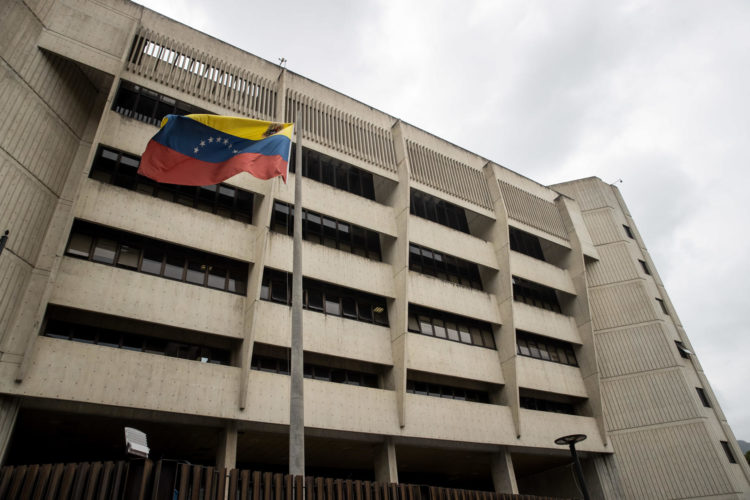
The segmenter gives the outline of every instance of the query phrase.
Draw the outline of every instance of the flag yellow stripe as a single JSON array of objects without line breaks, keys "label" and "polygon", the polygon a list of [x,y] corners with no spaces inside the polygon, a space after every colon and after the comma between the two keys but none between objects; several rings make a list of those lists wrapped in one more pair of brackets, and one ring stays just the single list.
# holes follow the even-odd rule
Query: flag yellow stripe
[{"label": "flag yellow stripe", "polygon": [[[203,114],[189,114],[187,117],[219,131],[238,137],[256,141],[266,138],[265,134],[272,122],[243,118]],[[284,127],[274,135],[282,135],[288,137],[291,141],[293,128],[293,123],[280,123]],[[162,122],[161,127],[165,125],[167,118],[165,117]]]}]

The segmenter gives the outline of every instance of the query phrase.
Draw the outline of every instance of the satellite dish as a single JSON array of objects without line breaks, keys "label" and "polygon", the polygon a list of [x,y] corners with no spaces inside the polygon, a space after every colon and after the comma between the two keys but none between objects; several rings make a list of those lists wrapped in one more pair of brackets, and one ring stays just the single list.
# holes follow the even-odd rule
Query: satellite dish
[{"label": "satellite dish", "polygon": [[148,458],[149,452],[149,448],[147,444],[147,437],[145,433],[134,428],[126,427],[124,429],[125,433],[126,451],[127,454],[141,458]]}]

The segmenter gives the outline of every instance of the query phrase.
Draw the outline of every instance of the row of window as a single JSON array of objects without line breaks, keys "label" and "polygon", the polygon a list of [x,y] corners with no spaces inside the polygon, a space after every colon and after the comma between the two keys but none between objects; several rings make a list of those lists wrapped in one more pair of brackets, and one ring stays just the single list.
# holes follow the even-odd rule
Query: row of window
[{"label": "row of window", "polygon": [[496,349],[491,325],[488,323],[436,310],[409,304],[408,330],[413,332],[472,345]]},{"label": "row of window", "polygon": [[[388,326],[388,321],[386,299],[379,296],[303,277],[303,308],[332,315],[380,325]],[[291,274],[267,268],[264,272],[261,290],[261,299],[291,305]]]},{"label": "row of window", "polygon": [[575,354],[571,344],[561,341],[530,334],[532,333],[516,330],[518,354],[538,359],[555,362],[572,366],[578,366]]},{"label": "row of window", "polygon": [[212,114],[207,111],[192,105],[172,98],[154,91],[126,81],[121,81],[120,86],[114,100],[112,109],[123,115],[152,125],[159,126],[163,118],[169,114],[185,115],[190,114]]},{"label": "row of window", "polygon": [[541,411],[574,415],[577,414],[573,405],[568,403],[553,401],[539,398],[524,396],[520,396],[520,407],[527,409]]},{"label": "row of window", "polygon": [[[365,387],[378,388],[378,376],[374,374],[344,369],[333,368],[321,365],[304,363],[304,377],[312,379]],[[290,375],[289,360],[265,356],[257,355],[253,355],[251,363],[251,369],[279,374]]]},{"label": "row of window", "polygon": [[470,234],[470,233],[464,209],[448,202],[428,194],[412,189],[410,199],[410,213],[419,217],[421,217],[451,228]]},{"label": "row of window", "polygon": [[175,244],[162,242],[141,236],[82,221],[75,220],[66,251],[66,255],[87,260],[197,285],[212,288],[242,295],[246,294],[246,282],[248,274],[248,264],[219,256],[186,248]]},{"label": "row of window", "polygon": [[253,193],[225,184],[202,186],[182,186],[160,183],[136,173],[141,158],[104,146],[100,146],[95,157],[90,173],[91,178],[173,202],[247,223],[252,223],[253,207]]},{"label": "row of window", "polygon": [[482,286],[478,265],[474,263],[433,250],[410,243],[409,268],[414,271],[436,277],[442,280],[481,290]]},{"label": "row of window", "polygon": [[132,333],[127,333],[103,328],[71,323],[54,319],[48,319],[42,335],[49,337],[129,350],[163,355],[178,358],[223,365],[230,365],[231,354],[229,350],[206,346],[174,341]]},{"label": "row of window", "polygon": [[[302,210],[303,226],[302,230],[303,239],[356,254],[377,261],[382,260],[379,233],[304,209]],[[293,236],[294,205],[276,201],[274,205],[273,222],[272,227],[274,231]]]},{"label": "row of window", "polygon": [[515,301],[523,302],[533,306],[561,313],[561,308],[559,304],[555,290],[549,287],[513,276],[513,295]]},{"label": "row of window", "polygon": [[[303,176],[331,186],[375,201],[373,174],[342,161],[303,147],[302,152],[302,172]],[[289,166],[291,173],[296,171],[296,148],[293,144],[291,153]]]},{"label": "row of window", "polygon": [[406,389],[407,393],[451,399],[484,403],[489,403],[489,394],[485,391],[474,390],[438,384],[422,382],[411,380],[407,380],[407,385]]},{"label": "row of window", "polygon": [[541,245],[538,237],[535,236],[510,226],[509,227],[509,242],[511,250],[518,252],[543,261],[545,260]]}]

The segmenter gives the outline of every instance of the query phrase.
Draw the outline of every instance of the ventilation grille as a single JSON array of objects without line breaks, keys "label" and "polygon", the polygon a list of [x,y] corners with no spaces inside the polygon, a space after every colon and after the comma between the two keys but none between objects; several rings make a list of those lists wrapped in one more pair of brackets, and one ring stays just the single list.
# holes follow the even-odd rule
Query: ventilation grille
[{"label": "ventilation grille", "polygon": [[568,235],[561,216],[555,204],[502,181],[498,181],[509,217],[552,235],[568,240]]},{"label": "ventilation grille", "polygon": [[218,105],[244,116],[257,119],[273,120],[276,112],[276,82],[252,73],[179,42],[141,27],[135,37],[128,59],[127,70],[204,100]]},{"label": "ventilation grille", "polygon": [[285,121],[294,122],[296,118],[297,109],[301,109],[303,120],[303,137],[377,166],[391,172],[396,172],[396,162],[392,136],[389,130],[377,126],[317,101],[296,91],[287,89]]},{"label": "ventilation grille", "polygon": [[412,178],[424,184],[482,207],[491,210],[492,206],[491,198],[483,172],[433,151],[428,148],[407,140],[407,148],[411,170]]}]

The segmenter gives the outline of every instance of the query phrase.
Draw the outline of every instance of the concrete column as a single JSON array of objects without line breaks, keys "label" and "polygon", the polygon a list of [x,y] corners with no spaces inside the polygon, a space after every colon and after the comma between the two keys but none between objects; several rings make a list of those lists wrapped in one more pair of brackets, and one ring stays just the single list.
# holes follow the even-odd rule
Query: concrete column
[{"label": "concrete column", "polygon": [[236,467],[237,445],[238,432],[236,421],[228,422],[220,432],[219,443],[217,449],[216,464],[217,468],[225,468],[228,470]]},{"label": "concrete column", "polygon": [[393,208],[396,219],[397,237],[393,244],[384,247],[384,261],[392,266],[394,283],[395,299],[388,307],[392,351],[393,367],[389,375],[387,387],[394,389],[396,394],[399,423],[402,428],[406,426],[406,379],[407,375],[406,362],[407,357],[408,305],[409,290],[408,269],[409,256],[408,235],[410,198],[410,167],[402,123],[398,120],[391,128],[397,163],[398,184],[389,201],[389,205]]},{"label": "concrete column", "polygon": [[392,438],[386,438],[385,442],[381,444],[376,452],[374,465],[375,471],[375,480],[380,483],[398,483],[397,459],[396,458],[395,445]]},{"label": "concrete column", "polygon": [[491,163],[486,163],[483,170],[492,199],[496,221],[492,224],[490,241],[492,242],[500,271],[494,274],[493,278],[485,281],[485,290],[496,296],[499,310],[503,323],[501,327],[493,326],[498,357],[505,382],[500,403],[509,406],[517,438],[521,437],[522,431],[520,413],[520,404],[517,368],[516,334],[514,325],[512,276],[510,272],[510,246],[508,224],[508,214],[502,194],[499,187],[496,166]]},{"label": "concrete column", "polygon": [[0,466],[4,465],[9,443],[16,421],[20,404],[19,398],[4,395],[0,397]]},{"label": "concrete column", "polygon": [[491,471],[494,487],[496,493],[513,494],[518,494],[518,488],[513,465],[510,453],[506,447],[491,456]]}]

